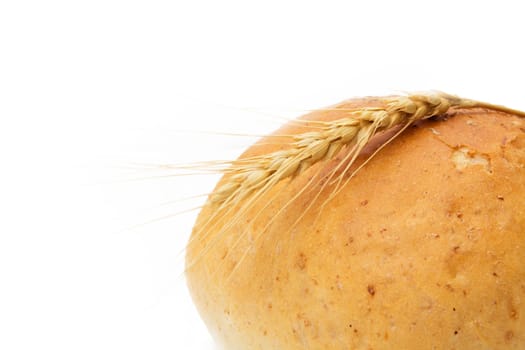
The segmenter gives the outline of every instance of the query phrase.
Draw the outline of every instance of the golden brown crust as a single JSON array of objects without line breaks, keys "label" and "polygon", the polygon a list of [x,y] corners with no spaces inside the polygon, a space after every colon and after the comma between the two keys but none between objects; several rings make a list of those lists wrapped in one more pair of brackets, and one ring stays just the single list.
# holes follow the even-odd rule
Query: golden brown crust
[{"label": "golden brown crust", "polygon": [[[331,200],[326,202],[335,185],[330,184],[319,194],[323,181],[339,163],[339,159],[315,165],[297,177],[283,181],[258,201],[238,220],[235,209],[226,215],[217,215],[213,204],[205,207],[198,218],[187,254],[188,263],[187,279],[194,301],[215,339],[228,349],[525,349],[525,153],[525,122],[518,117],[480,109],[459,111],[445,119],[426,121],[408,129],[380,152]],[[283,147],[264,140],[244,153],[244,157],[271,152]],[[304,118],[310,120],[329,120],[341,118],[341,111],[316,111]],[[381,103],[365,99],[345,102],[337,106],[347,108]],[[286,134],[305,132],[304,126],[288,125],[276,132]],[[369,145],[368,156],[377,145]],[[299,193],[291,205],[286,205]],[[313,201],[313,207],[303,215]]]}]

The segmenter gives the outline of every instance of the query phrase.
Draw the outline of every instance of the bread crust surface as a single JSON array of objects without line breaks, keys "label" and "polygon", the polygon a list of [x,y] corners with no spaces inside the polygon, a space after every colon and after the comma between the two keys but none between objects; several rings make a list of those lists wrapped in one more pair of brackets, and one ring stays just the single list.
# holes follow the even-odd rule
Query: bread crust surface
[{"label": "bread crust surface", "polygon": [[[342,177],[344,186],[333,196],[344,160],[344,148],[337,158],[316,164],[297,176],[280,182],[245,210],[241,207],[217,214],[217,205],[208,203],[199,215],[187,252],[187,280],[193,298],[204,320],[217,342],[228,349],[525,349],[525,120],[512,115],[482,109],[456,110],[449,115],[417,123],[395,138],[371,159],[346,183],[349,171]],[[381,100],[363,99],[346,101],[328,110],[315,111],[301,119],[328,121],[344,117],[344,110],[364,106],[381,106]],[[288,147],[289,138],[265,138],[246,151],[241,158],[268,153]],[[379,135],[367,146],[351,169],[360,166],[390,135]],[[275,134],[294,134],[308,131],[315,126],[290,123]]]}]

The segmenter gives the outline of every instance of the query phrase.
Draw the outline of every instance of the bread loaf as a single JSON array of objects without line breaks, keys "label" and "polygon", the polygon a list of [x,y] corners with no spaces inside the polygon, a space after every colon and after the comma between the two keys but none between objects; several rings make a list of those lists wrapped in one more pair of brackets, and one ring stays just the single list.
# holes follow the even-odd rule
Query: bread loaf
[{"label": "bread loaf", "polygon": [[[340,147],[334,154],[309,164],[300,171],[238,198],[218,202],[211,197],[198,217],[187,251],[187,281],[195,304],[217,343],[225,349],[503,349],[525,349],[525,120],[522,114],[496,108],[470,106],[450,108],[431,117],[383,128],[351,158],[352,143]],[[274,135],[302,135],[319,130],[355,112],[388,110],[388,99],[366,98],[346,101],[330,108],[313,112],[281,128]],[[291,149],[294,138],[269,136],[249,148],[236,164],[237,168],[260,156]],[[216,192],[220,191],[236,174],[232,170],[218,184]]]}]

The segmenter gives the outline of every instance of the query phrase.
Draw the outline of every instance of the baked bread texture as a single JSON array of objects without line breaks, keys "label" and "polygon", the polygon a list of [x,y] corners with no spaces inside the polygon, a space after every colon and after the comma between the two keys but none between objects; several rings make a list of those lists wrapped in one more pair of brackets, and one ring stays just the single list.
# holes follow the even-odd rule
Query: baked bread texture
[{"label": "baked bread texture", "polygon": [[[432,118],[412,123],[401,132],[398,126],[378,134],[361,150],[353,163],[347,155],[352,146],[345,146],[332,158],[314,163],[298,174],[283,179],[256,195],[252,194],[226,205],[209,200],[199,215],[187,248],[187,281],[195,304],[218,345],[225,349],[375,349],[525,349],[525,119],[512,113],[484,108],[454,108]],[[246,159],[290,148],[290,136],[318,130],[320,123],[338,120],[357,108],[384,108],[384,101],[378,97],[345,101],[330,108],[313,112],[300,118],[301,122],[291,122],[248,149],[239,159]],[[221,188],[232,175],[227,173],[216,188]]]}]

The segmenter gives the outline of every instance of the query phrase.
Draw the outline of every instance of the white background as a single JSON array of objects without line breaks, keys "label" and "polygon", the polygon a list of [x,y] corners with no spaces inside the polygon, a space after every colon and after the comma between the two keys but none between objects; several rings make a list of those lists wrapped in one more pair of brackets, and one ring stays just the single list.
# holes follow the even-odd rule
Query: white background
[{"label": "white background", "polygon": [[354,96],[434,89],[525,110],[525,61],[523,12],[518,1],[417,1],[139,1],[2,1],[0,10],[0,349],[213,349],[212,342],[189,297],[183,277],[183,251],[197,211],[172,216],[200,204],[203,200],[174,201],[210,191],[218,177],[170,176],[178,172],[161,168],[157,165],[233,158],[254,139],[225,133],[262,134],[309,109],[326,106]]}]

